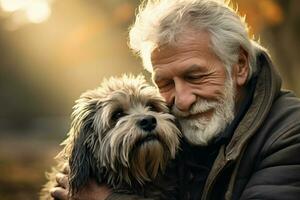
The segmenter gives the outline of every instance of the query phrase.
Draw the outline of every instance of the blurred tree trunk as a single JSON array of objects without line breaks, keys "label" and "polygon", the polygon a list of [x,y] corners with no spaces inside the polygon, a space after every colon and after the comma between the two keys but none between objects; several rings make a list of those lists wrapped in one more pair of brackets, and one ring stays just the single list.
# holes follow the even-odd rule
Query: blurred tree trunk
[{"label": "blurred tree trunk", "polygon": [[282,23],[272,27],[265,27],[261,34],[261,38],[262,44],[268,48],[283,78],[284,86],[286,88],[294,90],[295,93],[300,97],[300,81],[299,77],[300,73],[300,42],[299,38],[300,32],[300,0],[283,0],[277,1],[282,9],[284,18]]}]

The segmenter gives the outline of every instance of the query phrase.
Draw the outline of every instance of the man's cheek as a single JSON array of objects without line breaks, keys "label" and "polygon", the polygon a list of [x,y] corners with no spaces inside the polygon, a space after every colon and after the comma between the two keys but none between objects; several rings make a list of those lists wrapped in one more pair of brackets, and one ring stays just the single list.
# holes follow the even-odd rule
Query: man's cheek
[{"label": "man's cheek", "polygon": [[164,99],[169,107],[172,107],[174,102],[174,100],[172,99],[174,99],[170,93],[168,92],[169,93],[163,92],[165,93],[160,93],[161,95]]}]

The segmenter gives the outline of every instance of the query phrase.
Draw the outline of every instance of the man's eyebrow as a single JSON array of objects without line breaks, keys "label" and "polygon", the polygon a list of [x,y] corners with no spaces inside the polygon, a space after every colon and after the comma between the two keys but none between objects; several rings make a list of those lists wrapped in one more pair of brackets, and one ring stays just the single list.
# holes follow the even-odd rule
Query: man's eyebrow
[{"label": "man's eyebrow", "polygon": [[185,73],[200,72],[205,72],[205,68],[203,66],[195,64],[194,64],[189,67],[188,68],[185,72]]}]

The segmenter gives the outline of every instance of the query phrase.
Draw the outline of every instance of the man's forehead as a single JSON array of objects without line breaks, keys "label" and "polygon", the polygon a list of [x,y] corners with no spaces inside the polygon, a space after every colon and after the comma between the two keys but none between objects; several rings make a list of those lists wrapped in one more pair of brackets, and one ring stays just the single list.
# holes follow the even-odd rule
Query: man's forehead
[{"label": "man's forehead", "polygon": [[159,45],[153,50],[151,54],[151,58],[152,64],[153,64],[159,60],[170,57],[174,55],[185,51],[196,50],[202,51],[202,50],[206,51],[210,51],[211,50],[210,46],[210,36],[208,32],[206,31],[186,31],[185,33],[180,36],[178,36],[177,40],[172,44],[165,44]]},{"label": "man's forehead", "polygon": [[155,69],[153,70],[151,76],[152,74],[152,80],[159,80],[163,78],[159,70]]},{"label": "man's forehead", "polygon": [[176,46],[172,45],[164,45],[160,46],[154,49],[151,54],[151,58],[152,64],[154,64],[159,60],[170,57],[178,52],[178,48],[177,50]]}]

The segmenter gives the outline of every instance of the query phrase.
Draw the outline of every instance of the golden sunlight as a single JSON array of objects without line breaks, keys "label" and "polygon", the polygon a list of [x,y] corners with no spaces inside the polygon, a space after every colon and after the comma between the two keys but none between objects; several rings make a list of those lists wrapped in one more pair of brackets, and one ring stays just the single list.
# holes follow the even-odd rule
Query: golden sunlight
[{"label": "golden sunlight", "polygon": [[40,23],[45,21],[51,16],[50,0],[0,0],[0,5],[3,11],[8,12],[12,12],[12,13],[16,12],[20,13],[21,12],[25,14],[21,16],[24,16],[28,22],[33,23]]},{"label": "golden sunlight", "polygon": [[24,7],[31,1],[29,0],[0,0],[0,4],[2,9],[7,12],[13,12],[23,8]]},{"label": "golden sunlight", "polygon": [[37,2],[30,4],[26,7],[26,15],[29,21],[33,23],[40,23],[48,19],[51,13],[51,10],[49,5],[48,2],[44,1],[37,1]]}]

